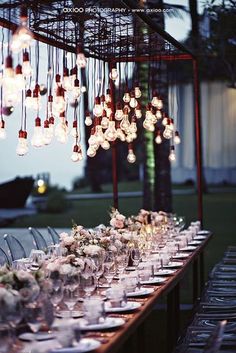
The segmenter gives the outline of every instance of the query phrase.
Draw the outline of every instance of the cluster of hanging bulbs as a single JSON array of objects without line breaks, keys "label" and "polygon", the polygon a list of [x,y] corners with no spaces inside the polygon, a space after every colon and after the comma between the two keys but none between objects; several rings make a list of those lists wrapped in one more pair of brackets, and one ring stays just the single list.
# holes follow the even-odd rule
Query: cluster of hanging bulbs
[{"label": "cluster of hanging bulbs", "polygon": [[[40,85],[36,82],[32,88],[32,83],[34,74],[30,59],[30,49],[33,39],[33,35],[27,26],[27,10],[22,6],[20,17],[20,24],[13,34],[9,46],[2,73],[0,74],[1,102],[0,139],[6,139],[5,122],[3,118],[3,106],[7,108],[12,109],[23,99],[25,109],[33,110],[36,115],[34,126],[34,131],[31,140],[32,147],[40,147],[50,144],[54,136],[60,143],[67,143],[69,133],[68,122],[66,118],[66,110],[68,102],[74,103],[75,110],[82,93],[86,92],[86,88],[80,85],[78,78],[78,69],[86,67],[86,58],[81,47],[77,49],[76,65],[70,70],[65,66],[63,70],[63,76],[57,73],[55,76],[53,87],[47,95],[47,106],[46,119],[42,122],[39,116],[39,112],[42,105],[41,96],[48,92],[44,85]],[[75,140],[75,144],[72,151],[71,161],[80,161],[82,158],[82,151],[80,143],[80,135],[76,116],[71,133]],[[26,129],[21,127],[18,136],[18,144],[16,149],[16,153],[21,156],[25,155],[28,151],[28,135]],[[22,60],[14,67],[14,54]],[[50,67],[48,73],[48,77],[52,77],[53,71]],[[55,124],[56,119],[58,123]]]},{"label": "cluster of hanging bulbs", "polygon": [[[142,119],[142,111],[139,99],[143,95],[137,82],[134,87],[130,92],[127,88],[122,98],[122,102],[117,102],[114,114],[111,106],[112,102],[111,94],[109,89],[107,90],[106,95],[97,96],[95,99],[93,111],[94,119],[92,119],[89,112],[86,114],[85,123],[88,126],[92,126],[89,141],[89,147],[87,151],[87,154],[90,158],[95,156],[99,147],[106,149],[110,149],[110,143],[117,139],[128,144],[128,152],[127,159],[129,163],[134,163],[136,159],[133,148],[133,142],[137,137],[137,120]],[[170,148],[169,161],[175,161],[175,149],[174,144],[180,144],[180,139],[179,132],[175,130],[174,120],[166,116],[163,112],[163,102],[160,96],[154,91],[151,102],[146,106],[145,115],[143,122],[143,127],[148,131],[152,132],[156,131],[155,143],[162,144],[163,139],[171,139],[173,142]],[[115,81],[118,77],[117,69],[113,67],[109,75],[111,80]],[[156,128],[157,123],[159,127]],[[161,124],[163,128],[160,127]]]}]

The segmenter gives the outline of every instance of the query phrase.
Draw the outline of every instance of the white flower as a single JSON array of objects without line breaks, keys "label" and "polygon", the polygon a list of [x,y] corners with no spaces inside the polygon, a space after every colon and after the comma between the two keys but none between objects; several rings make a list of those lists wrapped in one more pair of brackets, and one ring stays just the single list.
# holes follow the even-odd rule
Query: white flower
[{"label": "white flower", "polygon": [[64,246],[71,246],[74,242],[75,240],[73,236],[66,236],[68,237],[64,237],[63,240]]},{"label": "white flower", "polygon": [[67,275],[71,273],[72,271],[72,266],[69,264],[62,264],[60,268],[60,273],[63,275]]},{"label": "white flower", "polygon": [[100,246],[96,245],[87,245],[89,246],[85,246],[84,249],[84,254],[89,256],[98,255],[102,250],[102,248]]},{"label": "white flower", "polygon": [[52,272],[57,271],[59,271],[59,266],[57,262],[51,262],[49,263],[48,263],[46,267],[48,271]]},{"label": "white flower", "polygon": [[69,233],[63,232],[61,234],[60,232],[60,236],[59,234],[61,240],[62,240],[70,235],[67,234]]}]

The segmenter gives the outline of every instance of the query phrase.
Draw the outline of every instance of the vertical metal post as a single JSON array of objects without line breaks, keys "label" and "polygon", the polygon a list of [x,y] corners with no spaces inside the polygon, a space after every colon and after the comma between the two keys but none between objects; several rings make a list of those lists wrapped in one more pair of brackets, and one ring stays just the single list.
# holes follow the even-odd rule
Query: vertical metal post
[{"label": "vertical metal post", "polygon": [[[112,171],[113,191],[113,207],[117,210],[119,205],[118,200],[118,186],[117,167],[117,143],[118,142],[114,141],[112,143]],[[114,114],[115,110],[115,87],[114,83],[112,79],[109,79],[110,88],[111,102],[112,111]],[[112,64],[110,61],[109,63],[109,70],[110,72],[112,68]]]},{"label": "vertical metal post", "polygon": [[203,199],[202,195],[203,191],[202,165],[202,152],[201,129],[201,123],[200,100],[200,90],[199,75],[197,59],[193,58],[193,67],[194,89],[194,101],[195,123],[195,147],[196,151],[197,173],[197,184],[198,206],[198,218],[201,223],[202,226],[203,224]]}]

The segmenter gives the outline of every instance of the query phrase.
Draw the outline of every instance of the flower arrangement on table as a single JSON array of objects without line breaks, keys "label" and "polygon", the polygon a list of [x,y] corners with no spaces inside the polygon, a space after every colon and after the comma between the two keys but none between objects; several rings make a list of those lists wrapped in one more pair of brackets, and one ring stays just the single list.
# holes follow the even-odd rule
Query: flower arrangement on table
[{"label": "flower arrangement on table", "polygon": [[43,276],[41,271],[32,272],[32,273],[26,271],[20,270],[12,270],[6,267],[8,266],[4,266],[0,268],[0,287],[15,295],[18,293],[21,301],[26,303],[32,301],[36,299],[40,292],[40,288],[42,287],[43,283]]}]

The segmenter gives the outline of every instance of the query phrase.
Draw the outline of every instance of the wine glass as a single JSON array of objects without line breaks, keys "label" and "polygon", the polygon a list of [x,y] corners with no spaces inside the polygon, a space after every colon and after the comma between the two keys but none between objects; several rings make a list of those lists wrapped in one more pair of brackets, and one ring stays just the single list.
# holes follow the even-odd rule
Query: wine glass
[{"label": "wine glass", "polygon": [[67,288],[65,288],[64,293],[63,299],[65,304],[66,304],[68,308],[70,313],[70,317],[72,317],[72,312],[74,308],[76,303],[77,303],[77,298],[75,294],[75,289],[74,291]]},{"label": "wine glass", "polygon": [[99,257],[99,255],[94,257],[93,256],[93,261],[96,268],[95,275],[97,282],[97,286],[99,286],[99,280],[102,275],[104,271],[104,257],[100,255]]},{"label": "wine glass", "polygon": [[95,274],[92,274],[82,273],[80,282],[82,290],[84,291],[87,298],[90,298],[92,294],[96,288],[96,278]]},{"label": "wine glass", "polygon": [[24,313],[24,317],[29,327],[34,334],[34,336],[38,333],[44,322],[44,314],[42,306],[38,305],[34,306],[28,307],[26,307]]},{"label": "wine glass", "polygon": [[133,263],[133,266],[137,267],[139,265],[141,258],[141,254],[139,248],[135,247],[137,248],[133,248],[130,253],[131,254],[131,258]]},{"label": "wine glass", "polygon": [[62,301],[63,297],[63,291],[62,284],[61,280],[56,280],[52,281],[52,286],[49,292],[50,299],[52,304],[55,312],[57,308],[59,303]]}]

